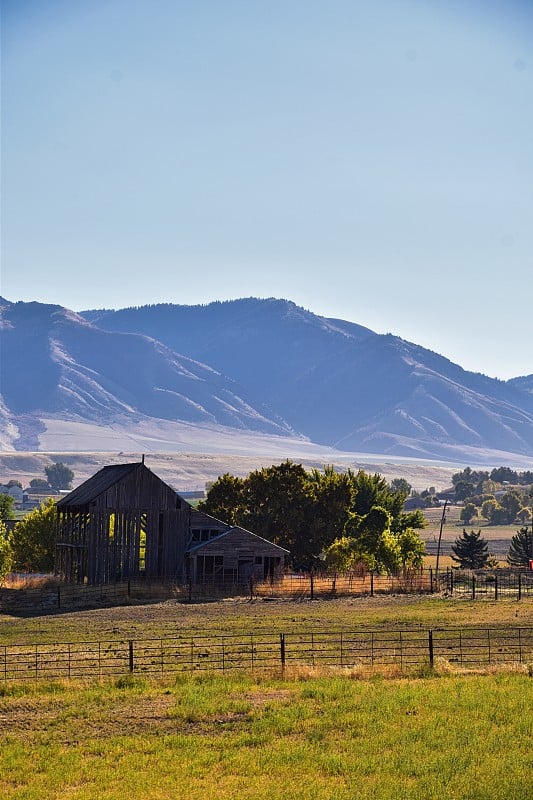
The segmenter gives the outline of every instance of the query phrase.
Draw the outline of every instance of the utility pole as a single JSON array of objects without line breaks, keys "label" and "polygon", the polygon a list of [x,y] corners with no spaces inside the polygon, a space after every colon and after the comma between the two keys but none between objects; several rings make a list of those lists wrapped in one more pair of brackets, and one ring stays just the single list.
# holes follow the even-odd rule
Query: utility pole
[{"label": "utility pole", "polygon": [[446,520],[446,510],[448,502],[449,501],[445,500],[444,504],[441,518],[439,536],[438,541],[436,563],[436,574],[438,577],[439,564],[441,543],[443,528],[444,524]]}]

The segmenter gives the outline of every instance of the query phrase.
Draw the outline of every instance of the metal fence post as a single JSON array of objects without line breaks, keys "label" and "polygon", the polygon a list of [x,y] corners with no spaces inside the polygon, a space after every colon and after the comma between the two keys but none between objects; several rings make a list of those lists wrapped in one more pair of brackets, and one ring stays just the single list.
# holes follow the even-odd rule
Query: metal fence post
[{"label": "metal fence post", "polygon": [[519,571],[518,578],[518,600],[521,600],[522,592],[522,583],[521,578],[522,576],[520,572]]},{"label": "metal fence post", "polygon": [[284,671],[285,667],[286,656],[285,647],[285,635],[284,633],[280,633],[280,657],[282,670]]},{"label": "metal fence post", "polygon": [[430,593],[434,593],[433,574],[433,570],[434,569],[430,568]]},{"label": "metal fence post", "polygon": [[472,576],[472,600],[475,600],[476,584],[476,579],[474,573]]},{"label": "metal fence post", "polygon": [[134,671],[134,644],[133,640],[129,640],[129,670],[132,674]]},{"label": "metal fence post", "polygon": [[370,574],[370,594],[372,598],[374,595],[374,574],[372,571]]},{"label": "metal fence post", "polygon": [[433,631],[429,629],[428,634],[429,657],[430,667],[433,668],[434,664],[434,650],[433,635]]},{"label": "metal fence post", "polygon": [[312,570],[311,569],[310,576],[310,599],[313,600],[314,598],[314,575]]},{"label": "metal fence post", "polygon": [[497,575],[495,575],[494,579],[495,597],[496,602],[498,599],[498,579]]}]

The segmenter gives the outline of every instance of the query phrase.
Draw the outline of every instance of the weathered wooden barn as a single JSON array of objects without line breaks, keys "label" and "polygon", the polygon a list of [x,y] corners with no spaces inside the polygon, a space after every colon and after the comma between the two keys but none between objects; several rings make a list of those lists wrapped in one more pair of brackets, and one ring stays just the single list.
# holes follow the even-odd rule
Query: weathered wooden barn
[{"label": "weathered wooden barn", "polygon": [[56,571],[71,583],[106,583],[137,577],[184,580],[201,582],[246,580],[252,572],[266,577],[283,568],[287,551],[244,529],[236,528],[194,509],[169,486],[146,467],[144,461],[105,467],[56,503],[57,514]]},{"label": "weathered wooden barn", "polygon": [[143,462],[105,467],[56,503],[58,523],[56,550],[56,571],[69,582],[104,583],[142,575],[163,578],[174,577],[182,564],[189,537],[190,506],[177,495],[175,491],[147,468]]}]

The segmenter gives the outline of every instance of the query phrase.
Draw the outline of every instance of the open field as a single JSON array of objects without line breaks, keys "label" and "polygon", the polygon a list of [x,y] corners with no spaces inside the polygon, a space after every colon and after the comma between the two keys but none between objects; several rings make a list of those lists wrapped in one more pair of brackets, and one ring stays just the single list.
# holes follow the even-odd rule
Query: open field
[{"label": "open field", "polygon": [[527,800],[531,795],[533,683],[527,672],[461,676],[450,674],[404,677],[377,673],[371,678],[347,672],[322,674],[307,670],[283,677],[254,675],[222,676],[181,676],[169,683],[128,678],[92,685],[44,684],[40,686],[6,686],[0,693],[0,795],[7,800],[118,800],[129,796],[139,800],[165,800],[169,798],[240,800],[437,800]]},{"label": "open field", "polygon": [[[485,521],[472,523],[465,525],[460,519],[461,506],[448,506],[446,513],[446,521],[443,527],[441,551],[440,567],[456,565],[449,557],[451,553],[451,547],[454,543],[456,538],[460,537],[464,528],[468,531],[481,529],[483,538],[487,539],[489,546],[489,552],[499,560],[502,566],[506,565],[506,559],[511,539],[522,526],[518,523],[507,525],[488,525]],[[420,532],[423,539],[426,543],[426,549],[429,556],[426,560],[425,566],[434,566],[435,559],[430,556],[436,555],[442,512],[442,508],[430,508],[424,510],[424,515],[428,523],[427,527]]]},{"label": "open field", "polygon": [[[6,482],[10,479],[20,480],[25,487],[33,477],[44,477],[44,467],[58,460],[68,465],[75,474],[73,486],[77,486],[104,466],[114,464],[141,461],[142,453],[146,452],[146,463],[159,477],[179,491],[204,489],[206,481],[212,481],[226,472],[243,477],[252,470],[278,463],[288,458],[303,464],[306,469],[317,468],[322,469],[325,464],[332,464],[341,468],[363,469],[369,473],[379,472],[388,480],[398,477],[404,477],[419,491],[431,485],[441,490],[449,486],[451,475],[462,466],[414,459],[408,461],[380,456],[346,453],[300,441],[297,448],[291,446],[292,440],[282,440],[278,449],[260,449],[259,441],[242,452],[233,452],[229,443],[226,451],[201,453],[183,448],[183,452],[150,452],[150,448],[131,451],[74,452],[70,451],[26,452],[16,451],[0,452],[0,482]],[[236,445],[240,438],[234,436]]]},{"label": "open field", "polygon": [[454,626],[491,626],[508,625],[533,626],[533,597],[521,600],[476,601],[428,596],[395,595],[325,600],[259,600],[253,601],[239,600],[186,604],[173,600],[65,613],[59,612],[26,617],[0,614],[0,644],[58,642],[169,637],[186,631],[196,635],[205,632],[231,634],[256,631],[265,633],[298,630],[357,628],[444,628]]}]

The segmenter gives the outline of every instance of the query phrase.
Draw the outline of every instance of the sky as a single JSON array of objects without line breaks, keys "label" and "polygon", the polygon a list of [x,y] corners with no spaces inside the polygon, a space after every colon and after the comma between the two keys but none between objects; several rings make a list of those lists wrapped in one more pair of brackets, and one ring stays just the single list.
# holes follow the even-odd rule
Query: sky
[{"label": "sky", "polygon": [[391,333],[438,352],[467,369],[504,379],[533,372],[533,3],[527,0],[268,0],[2,0],[2,240],[0,292],[6,299],[55,303],[77,311],[167,302],[192,305],[247,296],[286,298],[318,314],[356,322],[380,333]]}]

